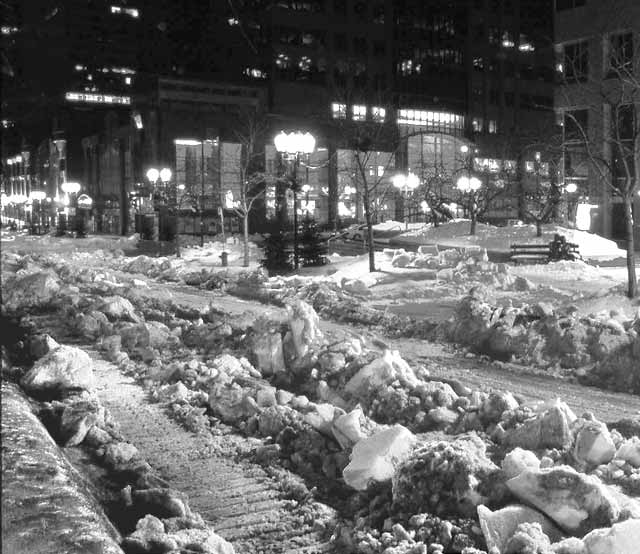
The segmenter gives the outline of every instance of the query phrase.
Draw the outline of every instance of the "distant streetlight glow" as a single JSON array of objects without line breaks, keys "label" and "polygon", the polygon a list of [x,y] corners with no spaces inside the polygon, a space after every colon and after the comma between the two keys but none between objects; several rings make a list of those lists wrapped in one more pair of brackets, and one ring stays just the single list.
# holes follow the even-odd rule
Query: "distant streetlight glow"
[{"label": "distant streetlight glow", "polygon": [[147,171],[146,175],[147,179],[152,183],[155,183],[159,179],[160,173],[156,168],[151,168]]},{"label": "distant streetlight glow", "polygon": [[404,206],[404,210],[405,230],[408,230],[408,202],[409,194],[413,192],[420,184],[420,180],[417,175],[410,172],[407,174],[397,174],[392,178],[392,182],[395,187],[404,192],[406,198]]},{"label": "distant streetlight glow", "polygon": [[304,154],[308,155],[315,151],[316,144],[316,140],[314,136],[308,132],[304,133],[299,131],[288,133],[281,131],[274,139],[274,145],[283,158],[292,162],[292,183],[291,187],[293,194],[294,260],[294,266],[297,271],[299,266],[298,249],[297,191],[298,187],[297,180],[297,170],[300,159],[300,155]]},{"label": "distant streetlight glow", "polygon": [[480,189],[482,184],[480,180],[474,176],[470,177],[466,176],[461,176],[457,181],[456,186],[461,192],[466,193],[475,192]]},{"label": "distant streetlight glow", "polygon": [[66,193],[69,194],[77,194],[81,188],[80,184],[76,182],[66,182],[61,185],[61,189]]},{"label": "distant streetlight glow", "polygon": [[160,170],[159,175],[160,178],[162,182],[166,183],[170,181],[172,176],[172,171],[168,168],[164,168]]},{"label": "distant streetlight glow", "polygon": [[577,187],[576,183],[575,183],[571,182],[573,183],[568,183],[565,187],[566,192],[572,194],[576,192],[577,191]]}]

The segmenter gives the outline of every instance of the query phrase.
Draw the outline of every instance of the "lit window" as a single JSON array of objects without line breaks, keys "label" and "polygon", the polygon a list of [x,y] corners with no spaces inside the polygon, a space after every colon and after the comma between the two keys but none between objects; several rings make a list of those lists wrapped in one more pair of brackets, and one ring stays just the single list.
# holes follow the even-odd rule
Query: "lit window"
[{"label": "lit window", "polygon": [[516,45],[510,34],[506,31],[505,31],[502,36],[502,46],[506,48],[512,48]]},{"label": "lit window", "polygon": [[139,16],[139,10],[135,8],[125,8],[124,12],[128,15],[134,18],[138,18]]},{"label": "lit window", "polygon": [[17,33],[19,29],[16,27],[2,26],[0,29],[2,34],[5,35],[9,35],[15,33]]},{"label": "lit window", "polygon": [[497,121],[495,120],[489,120],[488,125],[488,132],[491,134],[496,134],[497,132]]},{"label": "lit window", "polygon": [[132,80],[131,77],[127,76],[124,80],[126,85],[130,85],[132,84]]},{"label": "lit window", "polygon": [[239,20],[236,18],[230,18],[228,19],[228,23],[230,26],[234,26],[239,24]]},{"label": "lit window", "polygon": [[286,54],[280,53],[277,57],[275,62],[277,67],[284,69],[288,68],[290,64],[290,58]]},{"label": "lit window", "polygon": [[88,74],[86,78],[87,78],[88,81],[92,81],[93,79],[93,78],[92,74]]},{"label": "lit window", "polygon": [[482,132],[482,122],[483,124],[482,118],[473,117],[472,122],[472,128],[474,132]]},{"label": "lit window", "polygon": [[310,58],[306,56],[302,56],[298,62],[298,66],[301,71],[306,72],[310,71],[311,65],[311,60]]},{"label": "lit window", "polygon": [[122,12],[122,8],[119,6],[113,6],[112,4],[111,9],[111,13],[120,13]]},{"label": "lit window", "polygon": [[82,65],[79,64],[75,65],[75,70],[78,71],[82,71],[87,68],[86,67]]},{"label": "lit window", "polygon": [[331,107],[332,109],[332,114],[334,119],[345,119],[347,114],[347,108],[346,104],[340,103],[332,103]]},{"label": "lit window", "polygon": [[372,106],[372,116],[374,120],[375,121],[382,122],[385,120],[386,114],[386,109],[383,107],[374,106],[373,108]]},{"label": "lit window", "polygon": [[557,63],[556,64],[556,71],[560,73],[563,73],[564,71],[564,67],[563,63],[559,62]]},{"label": "lit window", "polygon": [[360,121],[362,121],[366,119],[367,107],[364,105],[354,105],[353,108],[353,120]]},{"label": "lit window", "polygon": [[267,75],[265,74],[267,73],[257,68],[245,68],[244,73],[248,76],[252,78],[259,79],[265,79]]},{"label": "lit window", "polygon": [[529,42],[524,42],[519,45],[519,50],[522,52],[531,52],[535,51],[535,47]]}]

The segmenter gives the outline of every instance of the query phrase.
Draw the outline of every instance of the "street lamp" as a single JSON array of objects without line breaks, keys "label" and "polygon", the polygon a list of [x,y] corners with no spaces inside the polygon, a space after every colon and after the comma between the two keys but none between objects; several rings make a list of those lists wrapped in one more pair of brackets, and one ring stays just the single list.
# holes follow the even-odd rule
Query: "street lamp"
[{"label": "street lamp", "polygon": [[35,206],[36,209],[32,209],[32,218],[36,213],[37,215],[36,223],[32,221],[32,232],[36,229],[39,234],[42,223],[42,203],[46,197],[46,192],[37,190],[32,190],[29,195],[29,199],[33,202],[38,202]]},{"label": "street lamp", "polygon": [[65,216],[67,217],[71,216],[71,221],[73,222],[71,230],[72,232],[76,230],[76,196],[82,186],[76,182],[64,182],[61,186],[62,191],[68,196],[65,199]]},{"label": "street lamp", "polygon": [[[158,201],[160,200],[163,204],[167,204],[167,186],[171,179],[172,173],[170,169],[166,167],[159,169],[152,167],[146,171],[146,176],[151,186],[154,211],[159,211]],[[160,226],[159,217],[154,219],[154,237],[156,224]],[[163,186],[159,192],[157,186],[160,181]]]},{"label": "street lamp", "polygon": [[476,225],[477,199],[476,196],[477,191],[481,188],[482,182],[475,176],[464,175],[459,177],[456,184],[456,188],[466,196],[469,198],[468,204],[471,220],[471,229],[470,231],[471,235],[475,235]]},{"label": "street lamp", "polygon": [[297,208],[297,172],[301,155],[309,155],[315,150],[316,138],[308,132],[304,133],[298,131],[289,133],[282,131],[275,137],[274,142],[276,149],[282,156],[285,161],[291,162],[292,166],[291,181],[291,187],[293,194],[294,255],[294,268],[297,270],[299,266],[298,253],[298,231]]},{"label": "street lamp", "polygon": [[410,172],[407,174],[398,174],[393,177],[392,181],[394,186],[402,192],[403,191],[405,195],[404,215],[405,227],[406,232],[408,229],[408,203],[409,193],[412,193],[420,184],[420,180],[417,175]]}]

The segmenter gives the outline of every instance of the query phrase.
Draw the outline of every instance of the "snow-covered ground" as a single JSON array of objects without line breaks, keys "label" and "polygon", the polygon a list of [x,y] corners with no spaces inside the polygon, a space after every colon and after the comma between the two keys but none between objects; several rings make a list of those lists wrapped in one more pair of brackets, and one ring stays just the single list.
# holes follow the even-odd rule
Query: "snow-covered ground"
[{"label": "snow-covered ground", "polygon": [[[464,247],[472,245],[476,245],[491,251],[500,252],[510,252],[510,244],[545,244],[552,240],[555,234],[563,235],[568,242],[578,244],[580,252],[584,259],[609,260],[624,257],[627,253],[618,247],[614,241],[602,237],[596,234],[551,224],[542,225],[542,236],[537,238],[535,225],[517,225],[500,227],[478,223],[475,235],[470,235],[470,220],[459,219],[435,227],[431,224],[418,226],[414,224],[408,231],[399,236],[396,240],[416,243],[428,243],[451,247]],[[386,222],[383,226],[389,226],[396,222]]]}]

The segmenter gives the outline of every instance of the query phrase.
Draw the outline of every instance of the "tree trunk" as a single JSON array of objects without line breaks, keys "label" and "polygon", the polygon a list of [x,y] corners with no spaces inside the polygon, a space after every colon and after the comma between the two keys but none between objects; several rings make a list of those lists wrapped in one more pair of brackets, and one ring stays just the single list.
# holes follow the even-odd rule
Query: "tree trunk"
[{"label": "tree trunk", "polygon": [[248,211],[246,211],[243,218],[243,226],[244,248],[244,258],[243,267],[249,267],[249,233],[248,231],[249,227],[248,223],[249,215]]},{"label": "tree trunk", "polygon": [[540,219],[536,219],[536,235],[537,237],[541,237],[542,235],[542,222]]},{"label": "tree trunk", "polygon": [[632,207],[633,198],[631,194],[626,194],[624,198],[625,214],[625,225],[627,249],[628,290],[627,295],[630,298],[634,298],[637,294],[637,278],[635,268],[635,259],[633,225],[633,205]]},{"label": "tree trunk", "polygon": [[470,235],[475,235],[476,233],[477,214],[475,210],[472,210],[470,216],[471,216],[471,220]]},{"label": "tree trunk", "polygon": [[376,272],[375,261],[375,253],[374,246],[372,222],[368,188],[365,183],[363,194],[364,212],[367,228],[369,263],[369,272]]}]

